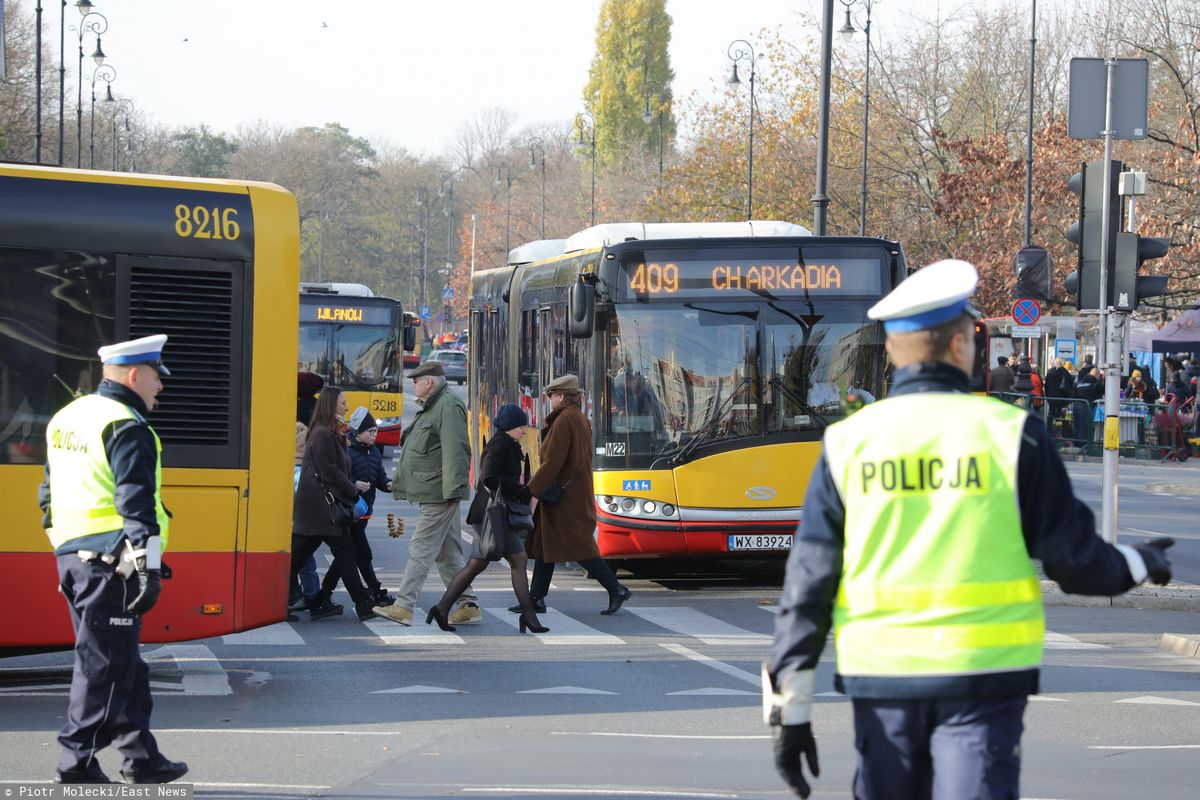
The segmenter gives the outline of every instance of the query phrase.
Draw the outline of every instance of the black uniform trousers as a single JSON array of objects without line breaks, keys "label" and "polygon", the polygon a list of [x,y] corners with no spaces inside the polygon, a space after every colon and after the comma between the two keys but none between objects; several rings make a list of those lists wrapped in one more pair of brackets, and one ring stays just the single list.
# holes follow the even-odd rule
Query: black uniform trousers
[{"label": "black uniform trousers", "polygon": [[60,587],[67,600],[76,637],[74,667],[66,721],[58,736],[62,749],[59,767],[63,770],[98,770],[95,758],[99,750],[112,745],[124,755],[123,772],[139,772],[156,769],[163,760],[149,726],[153,706],[147,666],[139,654],[141,616],[125,610],[139,592],[137,576],[122,579],[112,566],[100,562],[86,563],[73,553],[57,556]]},{"label": "black uniform trousers", "polygon": [[855,800],[1019,800],[1020,744],[1027,697],[1021,696],[964,700],[853,700],[857,769],[853,785]]},{"label": "black uniform trousers", "polygon": [[[575,562],[580,566],[585,569],[589,576],[596,580],[606,589],[610,597],[615,597],[620,593],[621,585],[610,567],[601,556]],[[544,562],[540,560],[534,560],[533,573],[530,585],[530,593],[532,598],[543,599],[547,596],[555,569],[555,562]]]}]

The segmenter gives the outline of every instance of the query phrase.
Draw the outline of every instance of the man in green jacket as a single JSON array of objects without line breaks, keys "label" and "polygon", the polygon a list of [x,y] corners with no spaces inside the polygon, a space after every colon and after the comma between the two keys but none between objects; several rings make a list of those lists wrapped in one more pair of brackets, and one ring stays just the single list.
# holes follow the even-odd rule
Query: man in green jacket
[{"label": "man in green jacket", "polygon": [[[412,624],[412,609],[434,561],[447,588],[456,573],[465,567],[467,559],[461,532],[460,503],[469,497],[468,482],[470,451],[465,404],[448,390],[442,365],[434,360],[420,365],[410,373],[421,408],[404,436],[400,458],[394,479],[393,497],[419,504],[419,517],[409,544],[409,556],[397,595],[395,606],[399,613],[391,618],[405,625]],[[472,588],[467,587],[448,619],[453,624],[480,622],[482,615]]]}]

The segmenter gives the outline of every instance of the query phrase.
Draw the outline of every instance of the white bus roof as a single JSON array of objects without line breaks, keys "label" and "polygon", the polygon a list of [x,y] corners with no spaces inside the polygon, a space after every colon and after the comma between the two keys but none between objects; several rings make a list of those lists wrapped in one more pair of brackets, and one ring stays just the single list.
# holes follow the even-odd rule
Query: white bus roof
[{"label": "white bus roof", "polygon": [[300,288],[302,293],[335,295],[361,297],[375,297],[371,289],[365,285],[356,283],[335,283],[301,283]]},{"label": "white bus roof", "polygon": [[574,234],[566,240],[563,252],[571,252],[599,248],[630,240],[705,238],[772,237],[803,237],[812,235],[810,230],[799,225],[781,221],[753,220],[740,222],[663,223],[612,223],[597,225]]},{"label": "white bus roof", "polygon": [[507,262],[509,266],[525,264],[552,258],[563,254],[567,239],[552,239],[550,240],[537,240],[520,245],[509,252]]}]

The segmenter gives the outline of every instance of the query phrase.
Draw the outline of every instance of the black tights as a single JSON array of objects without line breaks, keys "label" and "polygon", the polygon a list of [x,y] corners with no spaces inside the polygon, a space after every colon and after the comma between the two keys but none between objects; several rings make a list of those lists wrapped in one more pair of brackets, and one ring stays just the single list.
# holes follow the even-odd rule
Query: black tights
[{"label": "black tights", "polygon": [[[509,563],[513,589],[527,623],[534,627],[540,625],[531,600],[527,575],[527,556],[523,550],[504,556]],[[452,605],[478,575],[484,571],[490,562],[486,559],[471,557],[466,566],[454,576],[442,597],[436,605],[444,616],[448,615]]]}]

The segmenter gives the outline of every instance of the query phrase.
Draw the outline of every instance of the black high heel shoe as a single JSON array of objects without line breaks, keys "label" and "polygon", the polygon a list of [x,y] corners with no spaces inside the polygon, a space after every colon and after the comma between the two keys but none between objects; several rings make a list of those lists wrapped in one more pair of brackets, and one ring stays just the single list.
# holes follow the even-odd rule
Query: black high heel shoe
[{"label": "black high heel shoe", "polygon": [[451,632],[456,631],[456,626],[450,625],[447,620],[446,612],[443,611],[436,605],[429,610],[426,620],[427,625],[435,621],[441,630]]},{"label": "black high heel shoe", "polygon": [[544,633],[549,631],[548,627],[533,622],[522,612],[519,621],[519,627],[520,633],[524,634],[527,630],[536,633]]}]

